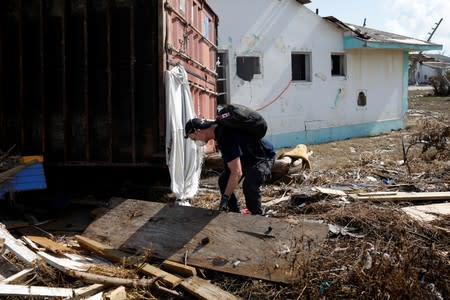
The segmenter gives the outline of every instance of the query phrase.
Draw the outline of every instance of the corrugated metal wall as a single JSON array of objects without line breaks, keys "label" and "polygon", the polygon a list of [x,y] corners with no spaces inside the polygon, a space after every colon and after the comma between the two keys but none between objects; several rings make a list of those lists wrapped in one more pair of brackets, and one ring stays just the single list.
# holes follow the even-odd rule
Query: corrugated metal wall
[{"label": "corrugated metal wall", "polygon": [[163,71],[181,62],[187,70],[197,115],[204,117],[214,118],[216,103],[216,72],[217,30],[218,18],[204,0],[1,0],[0,5],[0,150],[4,151],[15,144],[22,155],[44,154],[46,166],[150,166],[164,161],[165,109]]},{"label": "corrugated metal wall", "polygon": [[181,62],[186,69],[191,87],[191,91],[194,101],[194,107],[198,116],[205,118],[213,118],[215,115],[217,96],[217,74],[216,70],[217,50],[217,34],[218,18],[205,1],[197,0],[168,0],[165,4],[166,15],[168,16],[166,24],[167,30],[166,48],[168,56],[167,60],[170,67]]},{"label": "corrugated metal wall", "polygon": [[136,165],[150,162],[161,150],[161,119],[165,112],[160,112],[161,72],[161,54],[158,46],[159,26],[158,1],[133,0],[1,0],[0,6],[0,149],[5,150],[15,143],[23,155],[44,153],[46,162],[51,164],[114,165],[126,164]]}]

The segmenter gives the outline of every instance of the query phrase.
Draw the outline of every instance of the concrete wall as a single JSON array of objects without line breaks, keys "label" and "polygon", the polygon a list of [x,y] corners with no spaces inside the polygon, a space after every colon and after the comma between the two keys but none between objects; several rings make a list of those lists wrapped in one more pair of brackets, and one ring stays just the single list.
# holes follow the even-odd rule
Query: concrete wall
[{"label": "concrete wall", "polygon": [[417,64],[417,65],[415,73],[415,80],[420,84],[429,84],[429,78],[433,76],[438,76],[442,75],[442,70],[429,67],[429,66],[418,63]]},{"label": "concrete wall", "polygon": [[[292,146],[299,143],[318,143],[358,136],[370,135],[403,127],[402,117],[405,110],[405,93],[403,83],[407,69],[407,58],[405,67],[405,56],[402,50],[369,49],[343,50],[343,31],[326,21],[307,8],[292,0],[259,0],[249,1],[227,0],[209,0],[210,4],[219,17],[219,48],[229,51],[229,76],[230,102],[243,104],[258,110],[268,120],[269,126],[268,137],[279,147]],[[311,82],[301,81],[292,81],[291,52],[303,52],[312,53]],[[248,82],[236,75],[236,56],[258,56],[261,62],[261,74],[256,75]],[[346,76],[331,76],[331,56],[332,52],[346,54],[347,68]],[[358,95],[361,90],[367,97],[367,106],[357,106]]]}]

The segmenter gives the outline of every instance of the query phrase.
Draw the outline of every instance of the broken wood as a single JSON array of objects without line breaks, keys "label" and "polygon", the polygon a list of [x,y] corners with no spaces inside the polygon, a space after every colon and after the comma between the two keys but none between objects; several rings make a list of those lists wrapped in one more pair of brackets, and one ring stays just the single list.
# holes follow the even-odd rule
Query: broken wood
[{"label": "broken wood", "polygon": [[[311,251],[311,247],[326,238],[328,234],[328,225],[305,221],[299,219],[297,225],[280,219],[243,215],[235,213],[226,213],[201,208],[176,206],[172,205],[132,199],[128,199],[89,225],[83,236],[92,239],[105,241],[112,246],[126,250],[134,249],[136,253],[151,249],[152,256],[163,259],[183,263],[186,256],[188,265],[228,273],[281,282],[291,282],[296,280],[299,275],[300,262],[296,262],[302,251]],[[270,228],[273,239],[260,239],[238,231],[248,231],[263,234]],[[140,211],[140,215],[133,218],[125,217],[131,215],[136,211]],[[286,247],[295,250],[285,255],[278,255],[285,252]],[[205,238],[209,238],[209,244],[201,243]],[[308,245],[307,249],[298,245]]]},{"label": "broken wood", "polygon": [[174,275],[164,271],[150,264],[146,263],[136,267],[140,268],[139,269],[139,271],[148,275],[157,277],[158,278],[165,284],[171,288],[173,288],[177,286],[181,283],[182,279]]},{"label": "broken wood", "polygon": [[230,300],[235,300],[240,298],[230,293],[223,290],[207,281],[196,276],[194,276],[184,280],[181,284],[183,288],[191,292],[200,299],[205,300],[213,299]]},{"label": "broken wood", "polygon": [[18,240],[16,239],[6,230],[4,225],[0,222],[0,238],[3,238],[5,240],[4,244],[5,248],[9,250],[15,254],[19,259],[27,265],[32,265],[40,259],[36,254],[24,245]]},{"label": "broken wood", "polygon": [[[124,252],[90,239],[76,234],[75,238],[81,246],[103,257],[115,262],[121,262],[129,258],[133,258],[128,254]],[[176,287],[180,283],[182,279],[178,277],[164,271],[147,263],[136,263],[135,265],[140,271],[144,273],[155,277],[159,277],[163,283],[172,288]]]},{"label": "broken wood", "polygon": [[106,300],[126,300],[127,298],[127,294],[124,286],[120,286],[115,289],[109,292],[105,293],[105,295],[104,295]]},{"label": "broken wood", "polygon": [[75,300],[88,299],[86,298],[102,292],[106,287],[105,285],[101,284],[93,284],[88,286],[75,289],[74,292],[75,296],[69,299],[71,300]]},{"label": "broken wood", "polygon": [[31,249],[37,252],[38,251],[44,250],[41,248],[39,248],[39,246],[27,237],[26,236],[22,236],[21,238],[30,248],[31,246]]},{"label": "broken wood", "polygon": [[125,266],[127,266],[141,263],[143,260],[141,257],[133,256],[115,248],[88,238],[78,235],[76,235],[75,238],[80,245],[86,249],[103,257],[107,259],[112,261],[117,262]]},{"label": "broken wood", "polygon": [[342,196],[348,195],[343,191],[341,190],[334,189],[323,187],[317,187],[315,188],[323,194],[331,195]]},{"label": "broken wood", "polygon": [[437,204],[423,205],[405,207],[401,209],[413,218],[419,221],[426,222],[430,222],[440,218],[439,216],[450,215],[450,203],[441,203]]},{"label": "broken wood", "polygon": [[67,247],[66,246],[59,243],[57,243],[50,239],[46,237],[40,236],[36,236],[28,235],[27,238],[49,251],[56,254],[60,254],[74,252],[71,248]]},{"label": "broken wood", "polygon": [[[188,292],[195,295],[201,299],[218,299],[215,297],[211,297],[211,291],[214,291],[219,295],[223,294],[230,295],[235,298],[223,298],[226,299],[235,299],[237,298],[208,282],[203,280],[195,280],[196,284],[191,283],[191,279],[188,279],[188,282],[183,285],[183,288]],[[144,263],[138,266],[137,266],[142,273],[148,274],[152,276],[160,276],[161,281],[166,285],[171,288],[173,288],[184,282],[184,280],[172,274],[166,272],[158,268],[147,263]],[[79,245],[85,245],[95,253],[101,255],[101,252],[95,252],[95,249],[100,249],[108,246],[105,246],[98,242],[93,241],[88,238],[81,236],[75,236],[76,240],[81,244]],[[115,259],[122,259],[122,256],[127,254],[122,253]],[[200,282],[203,287],[202,289],[198,289],[198,282]],[[119,254],[120,250],[113,253]],[[95,244],[95,247],[91,246]],[[157,283],[155,281],[155,286]]]},{"label": "broken wood", "polygon": [[103,297],[103,292],[99,292],[99,293],[93,295],[87,298],[81,298],[84,300],[104,300]]},{"label": "broken wood", "polygon": [[197,274],[195,267],[194,267],[171,261],[165,260],[162,264],[162,268],[170,272],[180,275],[184,277],[196,276]]},{"label": "broken wood", "polygon": [[0,285],[2,281],[3,280],[15,274],[21,270],[12,262],[6,257],[2,255],[0,255]]},{"label": "broken wood", "polygon": [[28,275],[34,272],[34,269],[30,268],[29,268],[21,271],[0,281],[0,284],[10,284],[15,282],[19,282],[28,277]]},{"label": "broken wood", "polygon": [[450,200],[450,192],[374,192],[372,193],[365,193],[349,194],[350,197],[355,200],[383,201],[441,201]]},{"label": "broken wood", "polygon": [[9,296],[21,296],[44,297],[72,297],[74,294],[74,290],[70,288],[61,288],[41,286],[14,285],[8,284],[0,284],[0,295]]},{"label": "broken wood", "polygon": [[292,198],[289,196],[285,196],[272,200],[265,202],[262,203],[262,206],[265,207],[266,207],[278,204],[282,202],[284,202],[289,200]]},{"label": "broken wood", "polygon": [[38,255],[43,258],[45,262],[63,272],[67,271],[68,270],[87,271],[92,265],[93,264],[88,264],[82,263],[66,258],[62,258],[53,256],[47,253],[40,251],[39,250]]}]

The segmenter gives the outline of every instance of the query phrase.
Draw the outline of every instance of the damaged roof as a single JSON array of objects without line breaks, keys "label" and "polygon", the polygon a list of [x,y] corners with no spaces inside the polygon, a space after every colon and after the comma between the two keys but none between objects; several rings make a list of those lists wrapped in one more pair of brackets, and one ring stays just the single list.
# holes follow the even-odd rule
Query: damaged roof
[{"label": "damaged roof", "polygon": [[334,24],[345,31],[348,34],[344,36],[344,48],[347,49],[370,48],[393,49],[402,49],[412,51],[442,50],[442,45],[437,44],[413,38],[366,27],[345,23],[332,16],[324,17],[324,19]]},{"label": "damaged roof", "polygon": [[444,55],[438,54],[422,54],[422,56],[430,60],[435,60],[433,61],[439,62],[450,63],[450,57]]},{"label": "damaged roof", "polygon": [[450,70],[450,63],[448,62],[444,62],[430,61],[426,61],[422,63],[422,64],[434,69],[439,69]]}]

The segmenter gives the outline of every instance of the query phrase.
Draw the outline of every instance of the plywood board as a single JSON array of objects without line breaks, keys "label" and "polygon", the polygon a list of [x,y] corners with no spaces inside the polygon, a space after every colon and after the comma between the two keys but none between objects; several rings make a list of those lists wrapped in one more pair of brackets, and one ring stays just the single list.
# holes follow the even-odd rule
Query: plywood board
[{"label": "plywood board", "polygon": [[368,192],[370,193],[365,193],[349,194],[349,196],[355,200],[381,201],[434,201],[443,201],[450,200],[450,192]]},{"label": "plywood board", "polygon": [[[131,253],[139,253],[150,249],[153,256],[194,266],[228,273],[281,282],[290,282],[298,278],[302,257],[308,256],[311,247],[326,238],[328,231],[328,225],[299,220],[295,223],[278,219],[232,213],[227,213],[199,208],[176,206],[138,200],[128,199],[95,221],[84,231],[83,236]],[[270,231],[267,235],[263,233]]]},{"label": "plywood board", "polygon": [[439,216],[450,215],[450,203],[440,203],[438,204],[424,205],[405,207],[401,209],[412,217],[420,221],[426,222],[430,222],[436,219],[439,219]]}]

